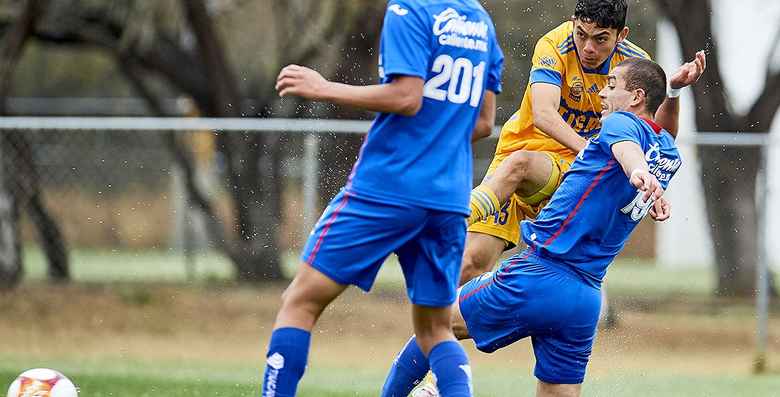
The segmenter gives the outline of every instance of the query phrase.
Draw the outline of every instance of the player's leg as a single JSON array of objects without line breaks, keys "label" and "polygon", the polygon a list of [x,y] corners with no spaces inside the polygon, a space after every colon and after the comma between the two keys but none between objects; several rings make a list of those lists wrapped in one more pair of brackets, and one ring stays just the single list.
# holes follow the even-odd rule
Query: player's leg
[{"label": "player's leg", "polygon": [[429,365],[436,378],[442,396],[471,396],[470,369],[465,351],[455,339],[450,326],[451,316],[451,305],[456,302],[458,281],[466,234],[464,226],[463,216],[458,214],[432,211],[424,228],[418,236],[396,251],[404,273],[409,297],[413,304],[413,320],[416,341],[421,353],[428,358]]},{"label": "player's leg", "polygon": [[305,263],[301,263],[294,279],[282,295],[282,303],[276,318],[274,329],[285,327],[292,327],[311,330],[326,307],[339,295],[346,289],[347,285],[339,284]]},{"label": "player's leg", "polygon": [[[451,321],[451,325],[454,335],[457,340],[463,340],[471,338],[467,325],[460,308],[460,302],[456,302],[452,307]],[[462,288],[458,292],[459,297],[461,296]]]},{"label": "player's leg", "polygon": [[[382,390],[381,397],[407,396],[424,378],[430,369],[428,359],[418,344],[416,335],[413,335],[405,345],[392,364],[391,368]],[[451,306],[451,324],[453,334],[457,340],[469,339],[470,338],[466,324],[457,302]],[[433,385],[428,385],[429,388],[434,389]]]},{"label": "player's leg", "polygon": [[581,392],[581,384],[551,384],[539,380],[537,386],[536,397],[579,397]]},{"label": "player's leg", "polygon": [[412,390],[424,379],[430,369],[430,366],[427,355],[423,353],[417,341],[416,335],[413,335],[404,346],[391,365],[390,369],[382,388],[380,395],[382,397],[407,397]]},{"label": "player's leg", "polygon": [[307,362],[311,331],[318,318],[330,302],[343,292],[346,286],[337,283],[305,263],[302,263],[293,281],[282,296],[282,305],[277,315],[267,354],[267,360],[262,389],[263,396],[272,395],[281,397],[294,396],[299,382],[303,375]]},{"label": "player's leg", "polygon": [[462,285],[474,278],[491,270],[509,243],[502,238],[480,232],[475,232],[469,231],[467,235],[466,243],[462,263],[461,274],[458,285]]},{"label": "player's leg", "polygon": [[467,355],[461,345],[457,342],[450,326],[451,316],[451,307],[429,307],[418,305],[413,305],[413,317],[415,333],[422,352],[427,355],[430,368],[437,380],[437,387],[441,396],[445,397],[456,396],[472,396],[471,371]]},{"label": "player's leg", "polygon": [[548,155],[543,152],[520,150],[512,153],[491,168],[493,168],[484,179],[472,192],[470,200],[471,214],[469,218],[469,224],[475,223],[499,211],[501,204],[506,203],[515,192],[522,197],[532,196],[547,186],[554,173],[555,166]]},{"label": "player's leg", "polygon": [[503,251],[518,244],[520,239],[519,230],[520,221],[527,216],[532,217],[536,215],[542,206],[550,197],[560,183],[562,174],[568,169],[568,164],[555,153],[545,152],[515,151],[496,165],[492,165],[493,169],[482,183],[489,187],[499,189],[499,195],[509,197],[497,213],[469,227],[469,233],[462,268],[461,285],[479,275],[491,270]]},{"label": "player's leg", "polygon": [[295,278],[283,295],[282,304],[276,320],[267,355],[267,366],[263,382],[263,396],[272,395],[281,397],[293,396],[306,364],[311,330],[325,307],[349,285],[355,285],[366,291],[370,289],[382,263],[387,256],[422,229],[421,220],[426,219],[427,211],[406,205],[373,201],[351,195],[342,191],[331,202],[310,236],[302,254],[302,263]]},{"label": "player's leg", "polygon": [[532,292],[540,306],[536,309],[538,313],[542,311],[545,327],[532,335],[532,343],[536,361],[534,374],[538,380],[537,396],[548,397],[579,397],[581,388],[590,357],[598,323],[601,296],[598,289],[586,283],[569,268],[548,263],[546,267],[549,274],[545,277],[544,290],[537,290]]}]

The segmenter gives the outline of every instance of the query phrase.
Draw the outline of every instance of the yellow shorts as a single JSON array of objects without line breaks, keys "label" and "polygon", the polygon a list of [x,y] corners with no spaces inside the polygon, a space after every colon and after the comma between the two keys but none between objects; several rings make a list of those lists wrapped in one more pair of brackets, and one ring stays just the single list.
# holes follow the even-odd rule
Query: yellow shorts
[{"label": "yellow shorts", "polygon": [[[562,181],[564,173],[570,169],[571,162],[555,152],[539,152],[544,154],[549,158],[553,165],[551,174],[546,185],[533,195],[526,197],[521,197],[514,193],[497,213],[485,220],[469,227],[468,231],[486,234],[503,239],[509,248],[516,246],[520,238],[519,224],[523,219],[528,218],[532,219],[536,217],[552,196]],[[500,162],[496,162],[495,167],[492,163],[487,176],[488,178]]]}]

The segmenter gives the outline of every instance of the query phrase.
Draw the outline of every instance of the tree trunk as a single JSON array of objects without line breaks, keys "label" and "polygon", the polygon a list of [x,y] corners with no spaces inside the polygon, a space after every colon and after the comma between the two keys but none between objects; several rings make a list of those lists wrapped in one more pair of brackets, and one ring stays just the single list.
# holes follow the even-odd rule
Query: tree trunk
[{"label": "tree trunk", "polygon": [[[45,207],[40,190],[40,179],[34,161],[30,144],[21,132],[7,132],[3,138],[3,167],[8,171],[4,175],[3,190],[0,194],[5,202],[1,206],[10,208],[11,214],[0,215],[0,221],[13,223],[0,225],[2,239],[13,239],[17,241],[3,241],[3,257],[19,263],[2,264],[2,268],[14,272],[21,272],[21,246],[18,229],[18,210],[20,206],[27,209],[39,236],[40,241],[48,261],[48,274],[53,280],[62,281],[70,279],[67,249],[58,225]],[[12,84],[14,71],[27,40],[32,36],[35,25],[41,14],[43,3],[39,0],[29,0],[24,6],[21,14],[4,39],[0,67],[0,115],[6,114],[5,101]],[[20,274],[3,274],[2,279],[16,282],[20,279]],[[6,253],[7,250],[16,250],[14,254]]]},{"label": "tree trunk", "polygon": [[[280,208],[281,192],[279,173],[279,156],[278,137],[230,133],[219,133],[218,146],[225,156],[228,170],[229,189],[232,198],[238,235],[231,255],[236,266],[239,280],[253,282],[283,279],[277,233],[281,218]],[[242,117],[241,100],[236,81],[204,3],[200,1],[183,0],[182,3],[197,41],[200,55],[212,96],[210,103],[198,103],[205,114],[216,117]]]},{"label": "tree trunk", "polygon": [[[264,133],[262,134],[245,134],[239,143],[241,147],[232,146],[232,152],[237,154],[228,166],[231,177],[231,189],[237,217],[237,230],[240,243],[240,250],[236,259],[236,265],[239,272],[239,279],[254,282],[283,279],[278,233],[281,223],[281,200],[282,178],[280,174],[283,147],[279,133]],[[239,137],[232,137],[234,146]]]},{"label": "tree trunk", "polygon": [[759,167],[761,151],[755,148],[713,147],[699,147],[698,154],[703,166],[702,179],[710,228],[716,255],[717,277],[716,295],[732,297],[737,296],[751,296],[755,289],[758,256],[757,233],[758,215],[756,209],[756,176]]},{"label": "tree trunk", "polygon": [[12,179],[7,174],[7,170],[11,169],[12,162],[7,154],[5,136],[0,135],[0,289],[7,289],[16,286],[21,279],[22,274],[21,253],[21,247],[18,224],[18,206],[9,186]]},{"label": "tree trunk", "polygon": [[[715,295],[749,297],[754,295],[759,247],[757,245],[758,217],[756,206],[756,179],[760,166],[761,153],[758,148],[722,147],[699,147],[698,152],[702,166],[701,182],[704,190],[707,216],[715,253],[717,284]],[[719,48],[714,41],[711,21],[712,13],[710,0],[655,0],[662,12],[675,26],[682,51],[687,60],[692,58],[696,51],[703,48],[708,50],[707,69],[699,82],[692,86],[696,111],[696,125],[699,131],[716,132],[760,132],[767,133],[780,105],[780,72],[772,72],[768,69],[764,89],[747,114],[743,116],[735,115],[731,110],[725,91],[719,64]],[[770,289],[776,296],[776,290],[771,276]]]},{"label": "tree trunk", "polygon": [[49,278],[54,281],[70,281],[70,270],[68,252],[64,238],[61,233],[59,225],[49,213],[44,203],[39,191],[29,199],[26,206],[29,215],[32,221],[35,226],[46,257],[48,261],[48,267],[47,274]]}]

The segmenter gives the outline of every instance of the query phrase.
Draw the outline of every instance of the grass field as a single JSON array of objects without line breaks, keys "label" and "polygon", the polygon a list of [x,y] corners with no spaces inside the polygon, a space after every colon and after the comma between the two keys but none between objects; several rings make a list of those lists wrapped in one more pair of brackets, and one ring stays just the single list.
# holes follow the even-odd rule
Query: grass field
[{"label": "grass field", "polygon": [[[66,286],[50,285],[40,280],[44,271],[37,252],[27,252],[28,277],[19,289],[0,294],[0,385],[5,388],[21,370],[33,367],[52,367],[69,375],[87,397],[200,396],[256,396],[265,346],[283,285],[250,288],[223,281],[231,275],[230,267],[218,257],[204,256],[197,258],[197,281],[186,283],[182,258],[166,253],[119,253],[79,252],[73,254],[76,283]],[[619,311],[619,328],[599,332],[583,394],[589,396],[780,396],[780,316],[774,311],[770,326],[770,375],[752,376],[754,318],[751,305],[710,300],[711,277],[705,270],[673,271],[625,261],[614,267],[608,281],[612,301]],[[300,388],[300,396],[376,396],[390,362],[409,334],[409,310],[396,272],[389,268],[383,274],[375,293],[367,295],[351,290],[326,312],[314,335],[309,368]],[[490,356],[475,351],[469,341],[464,343],[472,359],[476,396],[510,396],[533,395],[535,381],[532,375],[533,359],[529,342],[524,341]]]}]

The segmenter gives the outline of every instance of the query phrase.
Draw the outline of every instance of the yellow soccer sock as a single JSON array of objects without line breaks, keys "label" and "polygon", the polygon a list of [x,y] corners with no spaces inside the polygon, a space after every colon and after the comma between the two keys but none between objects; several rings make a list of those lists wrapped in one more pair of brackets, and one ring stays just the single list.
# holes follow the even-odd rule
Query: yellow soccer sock
[{"label": "yellow soccer sock", "polygon": [[471,213],[468,219],[468,224],[469,226],[486,218],[491,215],[495,214],[499,209],[501,205],[495,193],[488,186],[480,185],[472,190],[470,197],[470,205]]}]

